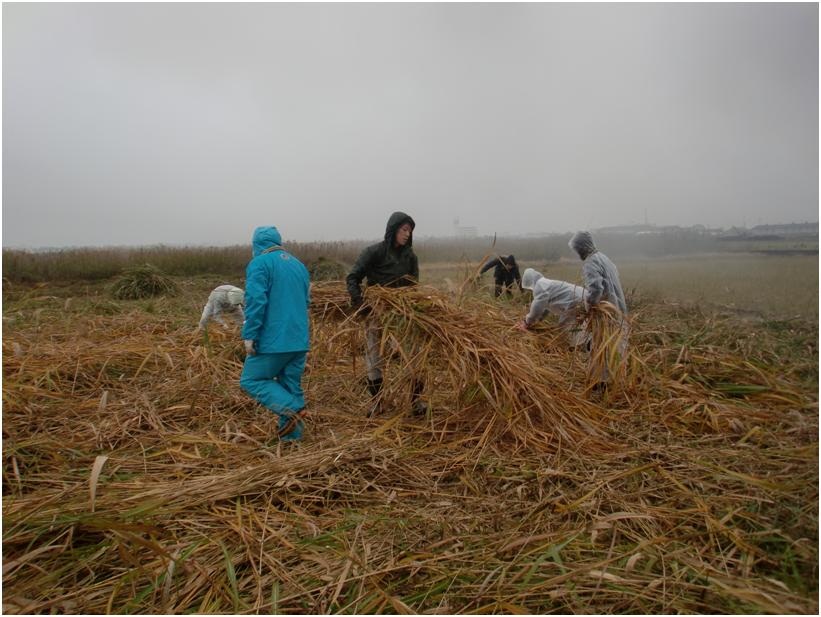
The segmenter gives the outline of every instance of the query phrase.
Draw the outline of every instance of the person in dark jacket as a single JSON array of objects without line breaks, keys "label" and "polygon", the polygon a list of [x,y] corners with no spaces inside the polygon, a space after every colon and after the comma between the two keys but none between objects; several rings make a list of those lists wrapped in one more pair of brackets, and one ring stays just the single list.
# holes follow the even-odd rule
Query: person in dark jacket
[{"label": "person in dark jacket", "polygon": [[[361,310],[363,303],[363,292],[361,286],[363,279],[367,279],[367,286],[377,285],[392,288],[404,287],[417,284],[419,276],[418,261],[412,247],[412,238],[415,222],[410,216],[402,212],[395,212],[389,217],[383,241],[369,246],[363,250],[346,279],[352,307]],[[381,325],[376,317],[366,314],[365,320],[367,380],[369,390],[373,403],[369,410],[369,416],[380,411],[380,401],[378,397],[382,387],[384,359],[380,355]],[[424,415],[427,411],[427,406],[421,399],[424,384],[417,378],[413,383],[412,398],[412,410],[415,415]]]},{"label": "person in dark jacket", "polygon": [[512,289],[515,282],[518,286],[520,292],[522,292],[522,284],[519,269],[515,258],[512,254],[507,256],[497,256],[488,261],[482,268],[477,276],[477,280],[482,274],[494,267],[494,297],[498,298],[503,292],[510,298],[512,297]]},{"label": "person in dark jacket", "polygon": [[308,308],[310,301],[310,285],[308,272],[304,265],[281,246],[281,237],[275,226],[257,228],[252,236],[253,257],[246,268],[246,285],[244,297],[246,305],[245,320],[242,331],[246,356],[240,380],[240,387],[256,400],[279,417],[278,433],[281,439],[296,440],[301,437],[303,428],[300,412],[305,406],[301,379],[310,345]]}]

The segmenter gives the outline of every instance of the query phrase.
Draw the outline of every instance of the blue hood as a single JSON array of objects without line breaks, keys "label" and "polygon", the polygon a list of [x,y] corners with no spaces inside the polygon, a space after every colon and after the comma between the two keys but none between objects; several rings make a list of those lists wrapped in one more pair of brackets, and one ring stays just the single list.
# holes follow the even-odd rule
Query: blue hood
[{"label": "blue hood", "polygon": [[265,251],[273,246],[281,246],[281,237],[276,227],[272,226],[266,227],[257,227],[254,232],[252,242],[253,256],[257,257]]}]

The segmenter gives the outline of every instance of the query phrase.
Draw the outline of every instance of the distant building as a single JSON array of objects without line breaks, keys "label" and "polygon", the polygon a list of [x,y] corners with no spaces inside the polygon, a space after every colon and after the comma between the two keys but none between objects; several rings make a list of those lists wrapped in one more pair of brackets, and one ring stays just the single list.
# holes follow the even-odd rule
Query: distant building
[{"label": "distant building", "polygon": [[793,223],[791,224],[765,225],[759,225],[752,227],[749,231],[750,237],[769,236],[794,237],[800,236],[803,237],[818,237],[819,231],[818,223]]},{"label": "distant building", "polygon": [[478,235],[478,231],[477,227],[473,226],[463,226],[459,224],[459,219],[458,217],[454,219],[453,224],[454,236],[462,238],[476,238]]},{"label": "distant building", "polygon": [[664,226],[660,226],[645,224],[638,224],[634,225],[612,226],[595,229],[596,233],[605,234],[644,235],[660,235],[669,234],[692,233],[704,234],[708,233],[706,229],[703,225],[696,225],[689,227],[683,227],[675,225]]}]

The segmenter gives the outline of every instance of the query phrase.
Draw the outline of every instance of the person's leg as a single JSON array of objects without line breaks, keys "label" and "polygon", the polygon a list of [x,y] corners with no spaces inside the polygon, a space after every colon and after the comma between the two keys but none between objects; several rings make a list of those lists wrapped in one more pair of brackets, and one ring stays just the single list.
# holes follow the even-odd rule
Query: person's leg
[{"label": "person's leg", "polygon": [[292,411],[299,411],[305,407],[304,394],[301,383],[306,361],[307,352],[294,352],[277,377],[279,384],[293,396]]},{"label": "person's leg", "polygon": [[494,285],[494,296],[495,298],[499,298],[502,292],[502,284],[498,281],[496,281]]},{"label": "person's leg", "polygon": [[381,355],[380,350],[382,330],[375,317],[368,317],[365,326],[366,348],[366,366],[368,379],[372,381],[382,381],[382,369],[384,365],[384,361]]},{"label": "person's leg", "polygon": [[368,389],[372,402],[367,415],[371,416],[381,411],[379,397],[383,381],[383,376],[382,369],[384,365],[384,360],[381,355],[380,351],[381,337],[381,329],[375,317],[368,317],[365,325],[366,351],[365,357],[366,361]]},{"label": "person's leg", "polygon": [[305,407],[304,395],[301,383],[302,376],[306,361],[307,352],[294,352],[277,377],[279,384],[292,395],[293,401],[291,409],[280,412],[279,427],[279,435],[282,440],[293,441],[301,439],[303,434],[304,424],[300,418],[299,411]]},{"label": "person's leg", "polygon": [[428,410],[428,406],[421,398],[424,388],[424,382],[418,377],[412,381],[411,410],[414,415],[421,416],[426,415]]},{"label": "person's leg", "polygon": [[240,381],[240,387],[260,403],[273,412],[278,414],[285,410],[293,411],[294,405],[304,406],[302,399],[298,399],[281,384],[277,378],[291,358],[291,353],[283,354],[254,354],[246,357]]}]

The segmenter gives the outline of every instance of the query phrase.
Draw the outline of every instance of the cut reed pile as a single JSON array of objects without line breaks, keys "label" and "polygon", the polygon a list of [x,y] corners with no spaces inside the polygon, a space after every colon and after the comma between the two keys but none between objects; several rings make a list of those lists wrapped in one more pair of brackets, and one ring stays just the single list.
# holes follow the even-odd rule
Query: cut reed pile
[{"label": "cut reed pile", "polygon": [[[514,332],[514,309],[467,298],[458,303],[433,289],[368,293],[368,301],[384,321],[388,413],[366,419],[361,319],[349,315],[343,288],[324,284],[313,290],[313,342],[305,383],[311,413],[305,442],[294,447],[272,441],[276,422],[238,390],[242,346],[235,333],[212,332],[208,346],[194,333],[200,301],[182,297],[150,314],[127,302],[102,315],[44,294],[23,304],[4,303],[3,371],[4,607],[6,612],[129,613],[224,612],[472,613],[549,612],[817,612],[817,349],[787,352],[814,343],[817,331],[758,330],[754,349],[732,319],[679,315],[659,309],[636,316],[630,339],[634,350],[620,387],[598,399],[589,394],[583,359],[563,349],[558,331]],[[424,376],[432,412],[419,420],[406,414],[411,377]]]},{"label": "cut reed pile", "polygon": [[124,269],[122,275],[115,280],[111,287],[111,293],[114,298],[122,300],[146,298],[163,295],[172,295],[177,293],[177,287],[173,280],[158,268],[147,263]]},{"label": "cut reed pile", "polygon": [[[430,288],[367,289],[364,309],[354,316],[346,307],[347,293],[341,284],[326,284],[313,286],[312,297],[320,320],[326,322],[337,316],[343,327],[336,327],[336,336],[361,334],[364,310],[382,326],[381,354],[396,358],[385,375],[387,397],[399,399],[406,406],[412,381],[422,379],[428,393],[447,410],[448,420],[465,439],[472,439],[479,447],[510,436],[521,446],[544,452],[555,452],[564,447],[589,450],[605,447],[599,426],[608,413],[581,396],[577,388],[574,392],[574,370],[584,372],[581,355],[568,364],[546,361],[545,350],[534,354],[532,342],[515,330],[513,322],[502,322],[497,306],[477,302],[467,308],[450,300],[447,295]],[[344,347],[358,351],[362,349],[361,341],[349,341]],[[560,341],[547,338],[555,351]]]}]

